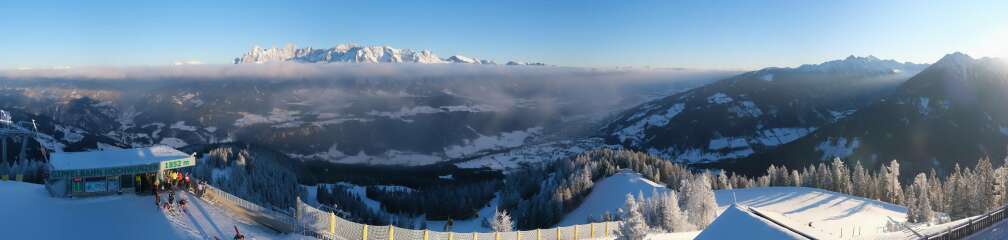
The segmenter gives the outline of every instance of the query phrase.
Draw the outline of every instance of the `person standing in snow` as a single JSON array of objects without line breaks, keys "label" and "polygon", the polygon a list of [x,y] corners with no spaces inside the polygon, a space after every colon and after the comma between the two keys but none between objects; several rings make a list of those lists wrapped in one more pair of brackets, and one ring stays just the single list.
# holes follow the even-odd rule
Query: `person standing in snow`
[{"label": "person standing in snow", "polygon": [[244,240],[245,238],[245,236],[244,235],[240,233],[239,228],[238,230],[237,226],[234,226],[235,233],[234,240]]},{"label": "person standing in snow", "polygon": [[160,201],[160,197],[157,191],[155,191],[154,194],[155,203],[157,207],[160,207],[161,205]]},{"label": "person standing in snow", "polygon": [[447,221],[446,225],[445,223],[444,229],[443,231],[447,232],[451,231],[451,230],[453,226],[453,221],[450,217]]},{"label": "person standing in snow", "polygon": [[175,197],[175,193],[174,191],[170,191],[169,193],[167,205],[169,206],[169,210],[171,210],[172,203],[173,205],[174,203]]}]

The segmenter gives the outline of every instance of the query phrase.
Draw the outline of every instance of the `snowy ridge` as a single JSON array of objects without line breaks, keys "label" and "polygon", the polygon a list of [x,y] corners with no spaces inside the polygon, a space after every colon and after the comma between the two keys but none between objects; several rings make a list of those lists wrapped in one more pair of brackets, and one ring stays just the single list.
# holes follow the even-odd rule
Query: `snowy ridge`
[{"label": "snowy ridge", "polygon": [[240,57],[234,59],[234,64],[253,63],[284,62],[288,61],[314,63],[333,63],[337,62],[352,63],[444,63],[447,62],[437,57],[434,53],[425,50],[419,51],[411,49],[398,49],[387,46],[362,46],[342,44],[329,49],[297,48],[293,45],[288,45],[283,48],[262,48],[257,46]]},{"label": "snowy ridge", "polygon": [[[362,46],[351,44],[341,44],[331,48],[323,49],[315,49],[310,47],[302,48],[289,44],[282,48],[264,48],[257,46],[233,60],[233,64],[260,64],[274,62],[328,63],[406,63],[429,64],[454,63],[469,64],[497,64],[493,60],[457,55],[442,59],[432,52],[427,50],[403,49],[386,46]],[[529,63],[510,61],[506,65],[543,66],[543,63]]]},{"label": "snowy ridge", "polygon": [[879,72],[898,73],[903,72],[909,65],[913,65],[913,63],[901,63],[894,60],[883,60],[874,56],[860,57],[852,55],[842,60],[835,60],[829,61],[819,64],[808,64],[802,65],[795,69],[796,70],[802,72],[852,72],[864,70],[871,70]]}]

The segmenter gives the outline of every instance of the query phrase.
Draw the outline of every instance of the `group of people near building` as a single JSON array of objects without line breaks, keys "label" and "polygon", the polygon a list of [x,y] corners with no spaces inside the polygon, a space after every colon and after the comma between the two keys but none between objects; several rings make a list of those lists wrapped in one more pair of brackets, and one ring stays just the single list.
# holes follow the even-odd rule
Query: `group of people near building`
[{"label": "group of people near building", "polygon": [[[167,170],[163,176],[164,182],[162,183],[161,179],[156,179],[154,183],[154,197],[156,205],[170,212],[176,211],[175,205],[177,204],[180,211],[185,211],[187,202],[186,199],[176,197],[176,192],[180,189],[191,191],[192,190],[191,177],[189,173],[184,173],[177,171]],[[161,192],[165,192],[167,196],[166,201],[162,203]]]}]

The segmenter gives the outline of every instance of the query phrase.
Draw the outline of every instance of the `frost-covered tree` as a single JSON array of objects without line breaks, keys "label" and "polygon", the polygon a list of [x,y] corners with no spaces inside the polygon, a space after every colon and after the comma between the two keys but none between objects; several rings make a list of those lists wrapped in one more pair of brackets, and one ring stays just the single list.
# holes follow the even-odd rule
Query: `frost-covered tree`
[{"label": "frost-covered tree", "polygon": [[715,219],[717,212],[717,205],[714,193],[707,178],[701,175],[691,180],[682,186],[681,192],[685,197],[685,201],[688,215],[688,219],[690,223],[700,229],[703,229]]},{"label": "frost-covered tree", "polygon": [[930,201],[932,210],[939,212],[945,212],[946,201],[945,192],[943,192],[943,184],[939,179],[935,170],[936,169],[932,169],[928,175],[928,194],[930,198],[929,201]]},{"label": "frost-covered tree", "polygon": [[866,171],[860,161],[857,161],[854,166],[851,175],[851,179],[852,185],[851,189],[853,194],[858,196],[869,197],[869,177]]},{"label": "frost-covered tree", "polygon": [[880,170],[880,179],[883,201],[899,204],[902,204],[902,189],[899,182],[900,168],[898,163],[896,160],[892,160],[887,166],[883,166]]},{"label": "frost-covered tree", "polygon": [[497,209],[493,217],[493,221],[491,223],[491,228],[496,232],[507,232],[514,231],[514,226],[511,219],[510,215],[508,214],[506,210]]},{"label": "frost-covered tree", "polygon": [[648,232],[648,227],[636,200],[630,193],[626,195],[625,215],[621,224],[616,234],[616,239],[621,240],[643,240],[646,236]]},{"label": "frost-covered tree", "polygon": [[828,189],[832,190],[832,178],[830,169],[824,163],[820,163],[817,169],[816,176],[817,182],[816,187],[822,189]]},{"label": "frost-covered tree", "polygon": [[719,171],[718,178],[718,189],[733,189],[731,182],[725,172],[726,171]]},{"label": "frost-covered tree", "polygon": [[667,191],[661,199],[662,206],[661,208],[662,212],[661,216],[662,216],[661,226],[665,231],[672,232],[680,232],[693,230],[693,226],[687,221],[687,217],[680,208],[678,194],[674,191]]},{"label": "frost-covered tree", "polygon": [[987,158],[981,158],[978,162],[974,169],[975,171],[975,178],[973,182],[977,192],[975,202],[973,202],[979,209],[981,213],[984,212],[995,209],[997,206],[994,189],[996,178],[995,173],[990,160]]},{"label": "frost-covered tree", "polygon": [[802,178],[800,173],[796,170],[792,170],[790,177],[791,179],[791,183],[796,187],[801,187],[802,185]]},{"label": "frost-covered tree", "polygon": [[830,166],[831,174],[832,190],[838,192],[850,194],[852,192],[850,188],[851,182],[850,178],[849,171],[844,164],[840,158],[835,157]]},{"label": "frost-covered tree", "polygon": [[907,210],[908,208],[907,215],[908,221],[918,223],[925,222],[929,222],[935,217],[931,207],[930,198],[928,191],[929,188],[926,174],[920,172],[915,178],[913,183],[908,190],[905,199]]}]

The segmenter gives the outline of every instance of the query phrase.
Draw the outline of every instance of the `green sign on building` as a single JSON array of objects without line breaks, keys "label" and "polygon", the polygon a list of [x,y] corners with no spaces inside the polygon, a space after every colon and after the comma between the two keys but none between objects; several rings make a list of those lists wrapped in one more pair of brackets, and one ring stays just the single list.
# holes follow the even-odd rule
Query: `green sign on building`
[{"label": "green sign on building", "polygon": [[190,158],[183,158],[185,159],[181,159],[165,161],[161,162],[161,168],[162,170],[173,169],[181,168],[185,167],[194,166],[195,162]]}]

